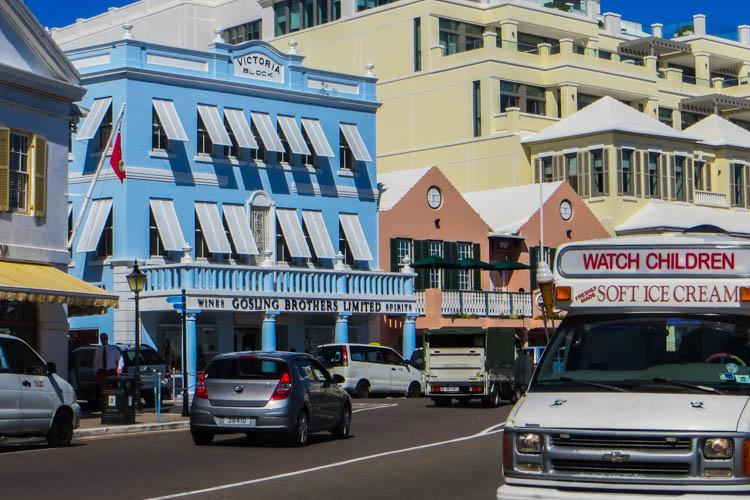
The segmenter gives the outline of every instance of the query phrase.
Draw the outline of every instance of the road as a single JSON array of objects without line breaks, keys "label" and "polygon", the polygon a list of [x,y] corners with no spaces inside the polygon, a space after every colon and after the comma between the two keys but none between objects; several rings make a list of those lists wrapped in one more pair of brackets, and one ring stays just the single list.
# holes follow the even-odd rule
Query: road
[{"label": "road", "polygon": [[422,499],[492,499],[500,482],[499,475],[501,452],[499,431],[511,405],[489,410],[480,406],[437,408],[427,399],[355,399],[351,438],[344,440],[333,439],[328,433],[312,434],[307,448],[296,448],[271,437],[249,440],[243,435],[218,436],[211,447],[194,446],[188,432],[183,430],[81,440],[65,450],[33,445],[0,447],[0,470],[2,474],[2,499],[70,498],[143,499],[175,495],[184,498],[342,499],[377,500],[405,498]]}]

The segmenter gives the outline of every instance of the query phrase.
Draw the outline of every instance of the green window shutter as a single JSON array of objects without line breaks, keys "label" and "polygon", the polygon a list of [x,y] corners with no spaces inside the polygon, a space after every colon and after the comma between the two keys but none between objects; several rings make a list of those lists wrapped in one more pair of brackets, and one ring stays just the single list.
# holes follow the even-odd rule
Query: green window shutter
[{"label": "green window shutter", "polygon": [[548,250],[549,254],[549,263],[550,271],[554,271],[555,267],[555,262],[556,248],[551,248]]},{"label": "green window shutter", "polygon": [[47,142],[44,138],[36,137],[34,151],[34,178],[33,183],[34,200],[33,215],[36,217],[45,217],[46,213],[46,197],[47,193],[46,186],[47,160]]},{"label": "green window shutter", "polygon": [[536,279],[536,274],[539,258],[539,247],[535,246],[529,249],[530,265],[530,287],[528,291],[531,292],[537,288]]},{"label": "green window shutter", "polygon": [[[481,269],[473,269],[473,286],[474,290],[481,290]],[[480,246],[477,242],[472,245],[472,257],[476,259],[480,259],[481,254],[480,253]]]},{"label": "green window shutter", "polygon": [[398,239],[394,238],[390,238],[390,258],[391,266],[390,268],[391,272],[400,272],[399,266],[398,251]]},{"label": "green window shutter", "polygon": [[[414,258],[415,262],[420,260],[426,257],[427,242],[423,240],[414,240]],[[426,282],[428,269],[417,269],[416,271],[417,275],[415,279],[415,290],[424,290]]]},{"label": "green window shutter", "polygon": [[0,211],[4,212],[9,210],[9,165],[10,143],[10,129],[6,128],[0,128]]},{"label": "green window shutter", "polygon": [[[444,276],[443,285],[445,289],[452,290],[456,290],[459,288],[458,277],[458,269],[443,269]],[[458,260],[458,244],[455,242],[444,242],[443,245],[444,255],[447,260],[455,261]]]}]

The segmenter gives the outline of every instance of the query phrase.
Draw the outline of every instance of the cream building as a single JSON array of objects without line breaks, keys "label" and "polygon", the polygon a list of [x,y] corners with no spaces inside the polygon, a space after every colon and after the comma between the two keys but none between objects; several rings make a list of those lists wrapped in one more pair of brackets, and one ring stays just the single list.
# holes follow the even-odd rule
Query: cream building
[{"label": "cream building", "polygon": [[[186,0],[143,0],[52,32],[63,50],[121,38],[123,24],[131,24],[134,38],[192,49],[202,49],[218,37],[231,44],[261,37],[283,51],[299,52],[311,66],[348,73],[372,73],[378,77],[377,96],[383,104],[377,115],[377,165],[380,173],[437,166],[461,193],[524,185],[535,181],[533,164],[539,159],[605,145],[600,159],[609,176],[600,177],[602,192],[591,193],[592,177],[578,191],[611,233],[650,202],[729,209],[747,204],[748,172],[734,167],[750,150],[740,145],[722,146],[713,144],[704,125],[687,134],[682,131],[712,113],[750,129],[750,105],[746,99],[750,77],[750,26],[739,25],[734,33],[712,34],[702,14],[675,28],[657,24],[647,27],[621,19],[619,14],[602,11],[598,0],[576,0],[570,3],[533,0],[464,1],[460,0],[219,0],[195,2]],[[601,131],[593,143],[585,133],[564,138],[569,118],[604,95],[626,104],[634,121],[648,129]],[[618,167],[622,151],[633,164],[632,189],[618,190]],[[645,185],[645,173],[654,161],[658,161],[659,186]],[[742,203],[734,202],[730,172],[746,191]],[[564,132],[551,143],[540,140],[548,129],[555,127]],[[322,93],[345,93],[351,90],[334,84],[320,87]],[[587,166],[588,154],[580,158],[582,168]],[[677,18],[688,18],[690,13],[676,13]],[[627,151],[639,151],[630,160]],[[694,171],[702,168],[698,182]],[[731,124],[722,122],[721,131]]]}]

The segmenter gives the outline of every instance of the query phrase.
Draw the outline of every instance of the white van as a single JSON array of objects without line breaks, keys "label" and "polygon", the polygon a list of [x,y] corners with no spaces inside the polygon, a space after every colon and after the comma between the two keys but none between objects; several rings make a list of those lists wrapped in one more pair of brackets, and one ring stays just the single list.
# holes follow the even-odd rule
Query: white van
[{"label": "white van", "polygon": [[80,425],[81,410],[76,400],[75,391],[69,383],[55,374],[56,368],[54,363],[45,363],[36,352],[21,339],[8,335],[0,335],[0,437],[23,437],[44,436],[51,446],[66,446],[70,444],[74,429]]},{"label": "white van", "polygon": [[544,352],[525,396],[514,406],[505,423],[503,439],[503,485],[497,490],[497,499],[570,499],[605,500],[667,497],[683,499],[750,498],[750,240],[698,232],[648,237],[623,237],[564,245],[557,251],[555,268],[556,306],[568,312]]},{"label": "white van", "polygon": [[358,398],[366,398],[371,393],[396,393],[412,397],[419,397],[422,393],[423,389],[421,372],[410,365],[394,350],[388,347],[370,344],[345,344],[328,344],[317,347],[317,357],[328,369],[333,374],[343,375],[346,381],[339,385]]}]

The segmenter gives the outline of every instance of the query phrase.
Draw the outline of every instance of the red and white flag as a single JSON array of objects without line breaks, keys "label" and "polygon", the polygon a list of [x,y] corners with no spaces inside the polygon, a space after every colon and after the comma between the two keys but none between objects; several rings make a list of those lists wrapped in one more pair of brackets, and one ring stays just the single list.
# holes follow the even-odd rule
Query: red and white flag
[{"label": "red and white flag", "polygon": [[123,182],[126,177],[126,173],[124,167],[124,163],[122,158],[121,139],[121,133],[119,129],[118,131],[110,160],[110,164],[119,180]]}]

